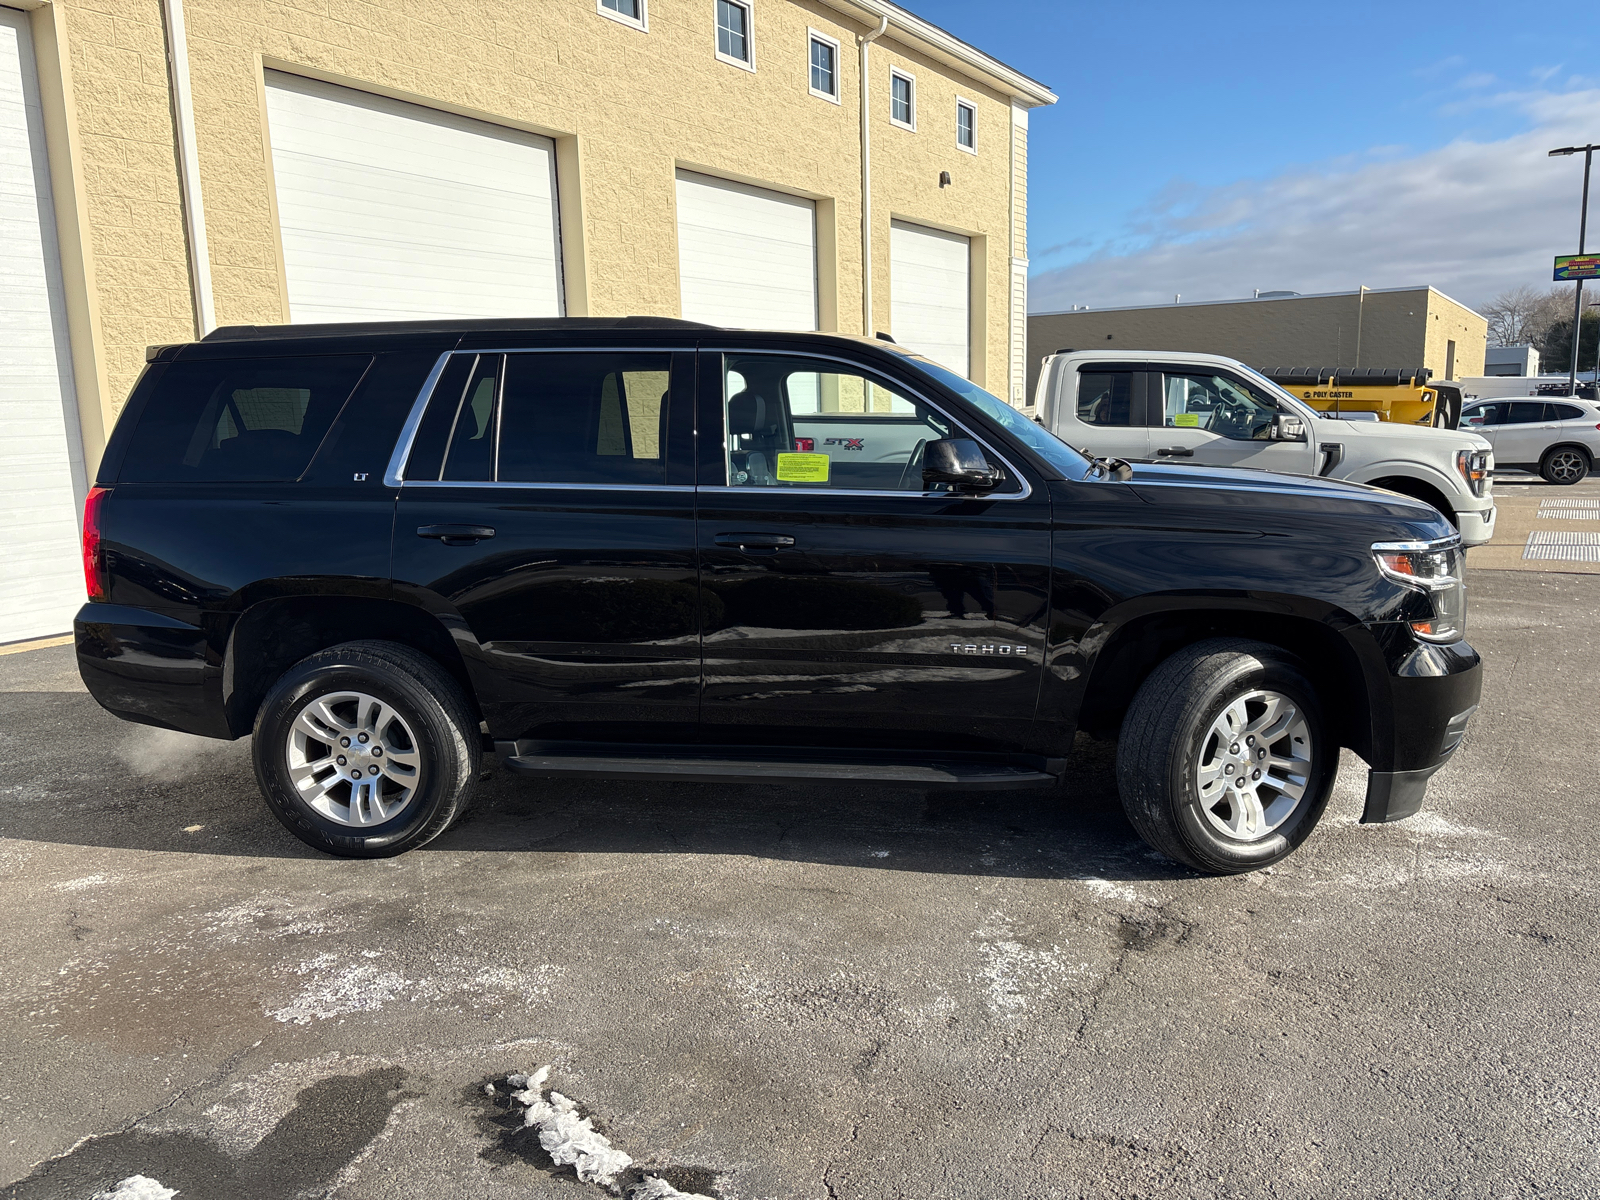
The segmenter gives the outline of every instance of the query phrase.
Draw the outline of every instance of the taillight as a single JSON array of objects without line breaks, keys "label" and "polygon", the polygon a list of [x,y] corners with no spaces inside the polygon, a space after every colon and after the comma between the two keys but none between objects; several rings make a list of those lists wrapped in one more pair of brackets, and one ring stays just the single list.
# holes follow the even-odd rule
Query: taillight
[{"label": "taillight", "polygon": [[87,595],[91,601],[106,600],[108,592],[105,561],[102,546],[101,511],[104,500],[110,493],[109,489],[94,486],[88,493],[85,501],[82,531],[82,553]]}]

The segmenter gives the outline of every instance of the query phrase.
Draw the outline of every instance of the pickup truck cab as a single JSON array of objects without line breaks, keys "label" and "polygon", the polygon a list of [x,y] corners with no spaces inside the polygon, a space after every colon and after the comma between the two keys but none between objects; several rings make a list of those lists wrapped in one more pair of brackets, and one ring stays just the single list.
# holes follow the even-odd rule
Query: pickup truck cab
[{"label": "pickup truck cab", "polygon": [[1479,698],[1481,664],[1468,642],[1460,539],[1434,508],[1392,493],[1262,472],[1091,461],[965,378],[883,342],[827,335],[742,332],[668,320],[629,318],[224,328],[193,344],[155,348],[115,428],[86,507],[84,556],[90,597],[74,624],[80,673],[97,701],[122,718],[222,739],[252,735],[255,772],[269,808],[297,838],[334,855],[393,855],[439,836],[464,808],[486,751],[529,779],[595,778],[992,789],[1050,786],[1067,774],[1076,731],[1118,739],[1118,782],[1130,822],[1161,853],[1204,870],[1233,873],[1273,863],[1304,842],[1324,810],[1343,745],[1370,764],[1364,821],[1396,820],[1418,810],[1430,775],[1456,750]]},{"label": "pickup truck cab", "polygon": [[1046,357],[1036,386],[1035,407],[1040,422],[1066,442],[1094,454],[1131,460],[1172,460],[1208,466],[1244,467],[1345,480],[1383,488],[1430,503],[1456,526],[1466,547],[1491,541],[1496,517],[1492,486],[1495,447],[1477,432],[1337,417],[1319,412],[1245,364],[1222,356],[1184,352],[1063,350]]}]

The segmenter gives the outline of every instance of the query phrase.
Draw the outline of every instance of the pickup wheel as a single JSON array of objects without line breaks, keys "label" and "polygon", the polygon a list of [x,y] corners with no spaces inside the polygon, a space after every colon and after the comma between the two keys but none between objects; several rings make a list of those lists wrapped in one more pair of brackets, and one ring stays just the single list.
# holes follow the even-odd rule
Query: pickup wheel
[{"label": "pickup wheel", "polygon": [[479,729],[458,684],[432,659],[396,642],[352,641],[315,654],[296,664],[273,686],[258,713],[254,730],[253,757],[257,780],[271,810],[288,829],[307,844],[336,856],[358,858],[391,856],[426,843],[441,834],[464,811],[481,753]]},{"label": "pickup wheel", "polygon": [[1164,855],[1205,872],[1225,874],[1254,870],[1282,860],[1310,835],[1325,806],[1337,767],[1338,747],[1328,732],[1316,691],[1294,660],[1274,646],[1242,639],[1217,638],[1186,646],[1162,662],[1140,686],[1125,718],[1117,751],[1117,778],[1125,812],[1140,836]]},{"label": "pickup wheel", "polygon": [[1539,464],[1539,473],[1549,483],[1557,485],[1571,485],[1580,482],[1589,475],[1591,467],[1589,456],[1581,449],[1569,445],[1554,447],[1545,452]]}]

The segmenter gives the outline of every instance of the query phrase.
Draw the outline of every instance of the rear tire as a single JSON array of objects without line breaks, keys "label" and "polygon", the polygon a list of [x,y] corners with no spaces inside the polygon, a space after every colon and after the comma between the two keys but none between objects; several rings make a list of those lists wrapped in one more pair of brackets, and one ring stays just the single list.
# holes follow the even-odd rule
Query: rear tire
[{"label": "rear tire", "polygon": [[299,662],[274,684],[258,712],[254,732],[253,759],[258,783],[271,811],[293,834],[312,847],[340,857],[371,858],[395,855],[424,844],[443,833],[465,810],[481,756],[479,726],[458,683],[432,659],[402,644],[379,641],[353,641],[324,650]]},{"label": "rear tire", "polygon": [[1159,665],[1139,688],[1124,720],[1117,751],[1117,775],[1124,811],[1140,836],[1163,855],[1207,873],[1232,874],[1266,867],[1287,857],[1311,834],[1325,807],[1337,768],[1338,746],[1329,733],[1316,690],[1295,661],[1277,647],[1243,639],[1217,637],[1182,648]]},{"label": "rear tire", "polygon": [[1546,451],[1539,464],[1539,474],[1550,484],[1561,486],[1574,485],[1587,477],[1591,469],[1591,461],[1585,452],[1573,446],[1557,446]]}]

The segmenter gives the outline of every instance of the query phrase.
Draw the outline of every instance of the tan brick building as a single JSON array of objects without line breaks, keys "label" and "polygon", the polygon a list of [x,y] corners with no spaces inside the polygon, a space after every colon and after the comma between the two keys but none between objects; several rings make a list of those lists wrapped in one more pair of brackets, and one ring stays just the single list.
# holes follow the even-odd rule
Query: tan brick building
[{"label": "tan brick building", "polygon": [[1310,295],[1267,296],[1242,300],[1094,309],[1031,315],[1029,321],[1027,394],[1031,398],[1041,358],[1061,348],[1090,349],[1121,348],[1204,352],[1236,358],[1260,369],[1276,367],[1327,367],[1430,368],[1437,379],[1456,379],[1483,373],[1487,340],[1487,319],[1431,287],[1358,290]]},{"label": "tan brick building", "polygon": [[190,339],[217,324],[444,315],[670,315],[730,324],[894,334],[1020,403],[1025,372],[1027,119],[1030,108],[1055,101],[1048,89],[901,8],[879,0],[466,0],[431,8],[405,0],[0,0],[0,261],[18,265],[0,302],[0,341],[31,346],[31,361],[0,365],[0,424],[25,452],[0,473],[0,592],[10,597],[30,578],[61,576],[76,536],[74,514],[113,421],[152,344]]}]

